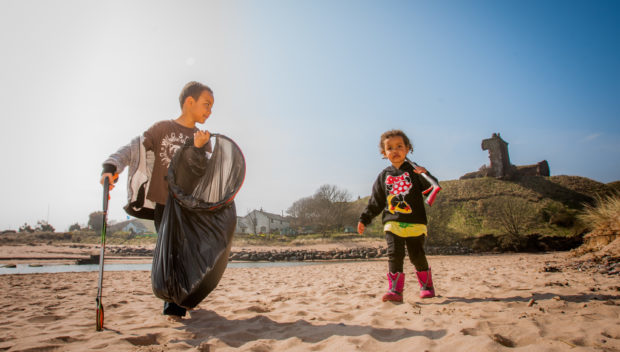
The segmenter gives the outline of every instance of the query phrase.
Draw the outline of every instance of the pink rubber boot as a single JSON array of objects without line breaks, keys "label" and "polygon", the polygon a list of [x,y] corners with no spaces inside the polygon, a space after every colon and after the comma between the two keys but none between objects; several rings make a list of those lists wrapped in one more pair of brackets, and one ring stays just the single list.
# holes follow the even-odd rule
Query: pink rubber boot
[{"label": "pink rubber boot", "polygon": [[385,301],[403,302],[402,293],[404,288],[405,278],[405,274],[401,272],[392,273],[388,271],[387,276],[389,284],[389,291],[383,295],[382,300]]},{"label": "pink rubber boot", "polygon": [[435,296],[435,294],[432,279],[431,271],[430,266],[427,271],[420,271],[416,272],[420,286],[420,298],[430,298]]}]

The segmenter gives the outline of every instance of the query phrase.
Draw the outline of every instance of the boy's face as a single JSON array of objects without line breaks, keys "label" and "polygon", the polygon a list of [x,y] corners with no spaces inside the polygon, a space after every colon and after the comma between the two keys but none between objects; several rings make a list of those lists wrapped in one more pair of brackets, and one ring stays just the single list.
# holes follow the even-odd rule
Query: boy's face
[{"label": "boy's face", "polygon": [[191,97],[188,98],[190,103],[190,111],[195,123],[204,123],[209,116],[210,116],[212,107],[214,103],[214,98],[212,94],[207,91],[203,91],[197,100],[195,100]]},{"label": "boy's face", "polygon": [[394,136],[388,138],[384,140],[384,147],[382,153],[385,157],[387,157],[392,164],[396,167],[400,167],[404,162],[409,151],[409,147],[405,143],[401,136]]}]

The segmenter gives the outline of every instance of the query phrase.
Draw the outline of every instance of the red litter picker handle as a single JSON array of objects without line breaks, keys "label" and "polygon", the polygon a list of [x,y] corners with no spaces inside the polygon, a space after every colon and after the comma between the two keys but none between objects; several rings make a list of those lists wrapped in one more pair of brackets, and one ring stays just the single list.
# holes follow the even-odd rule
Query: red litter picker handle
[{"label": "red litter picker handle", "polygon": [[[431,187],[427,189],[422,192],[424,195],[427,195],[426,202],[429,206],[432,206],[433,202],[434,202],[437,195],[441,190],[442,189],[438,183],[431,177],[426,173],[421,173],[420,175],[426,179],[431,185]],[[415,163],[416,162],[410,161],[409,161],[413,166],[418,167],[420,166]]]},{"label": "red litter picker handle", "polygon": [[[102,331],[104,327],[104,309],[102,301],[103,280],[105,247],[107,227],[107,221],[108,203],[110,198],[109,193],[110,185],[109,178],[105,176],[103,184],[103,210],[102,219],[101,242],[101,248],[99,260],[99,269],[98,288],[96,300],[96,331]],[[116,182],[118,178],[118,173],[113,175],[112,182]]]}]

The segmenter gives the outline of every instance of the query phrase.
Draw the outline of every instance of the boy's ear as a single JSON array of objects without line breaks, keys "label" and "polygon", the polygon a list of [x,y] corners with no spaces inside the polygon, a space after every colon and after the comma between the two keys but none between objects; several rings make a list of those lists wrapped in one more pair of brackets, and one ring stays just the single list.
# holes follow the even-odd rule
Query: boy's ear
[{"label": "boy's ear", "polygon": [[185,100],[183,105],[185,106],[186,104],[189,105],[193,105],[191,104],[195,103],[195,99],[191,96],[187,96]]}]

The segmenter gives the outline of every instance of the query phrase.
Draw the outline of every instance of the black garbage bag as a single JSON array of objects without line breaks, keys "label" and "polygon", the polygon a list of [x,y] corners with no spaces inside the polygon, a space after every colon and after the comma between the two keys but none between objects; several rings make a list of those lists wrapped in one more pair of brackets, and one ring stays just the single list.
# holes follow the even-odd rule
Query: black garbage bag
[{"label": "black garbage bag", "polygon": [[218,284],[226,268],[237,219],[234,198],[242,185],[245,175],[245,163],[242,152],[232,140],[222,135],[213,135],[211,141],[213,148],[212,154],[193,147],[193,140],[189,139],[184,146],[176,152],[171,162],[168,173],[169,195],[160,226],[152,264],[151,278],[154,295],[162,299],[187,308],[192,308],[199,304]]}]

